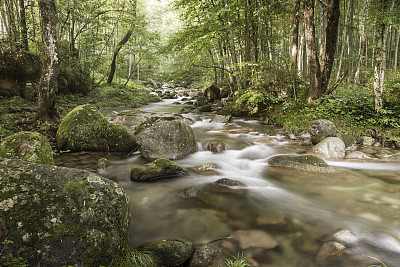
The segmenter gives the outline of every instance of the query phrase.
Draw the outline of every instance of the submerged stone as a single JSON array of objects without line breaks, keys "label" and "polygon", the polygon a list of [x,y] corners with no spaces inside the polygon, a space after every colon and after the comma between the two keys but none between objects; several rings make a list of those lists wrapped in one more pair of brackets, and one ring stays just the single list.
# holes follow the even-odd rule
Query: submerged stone
[{"label": "submerged stone", "polygon": [[[81,170],[47,165],[41,165],[15,160],[0,158],[0,182],[2,186],[0,190],[0,240],[8,239],[14,243],[8,248],[14,257],[20,257],[29,262],[29,266],[107,266],[115,256],[122,252],[129,245],[128,236],[130,221],[130,212],[128,200],[123,189],[114,182],[90,172]],[[4,248],[4,244],[0,244],[0,252]]]},{"label": "submerged stone", "polygon": [[160,158],[150,163],[140,166],[136,166],[132,167],[131,172],[131,179],[137,181],[145,181],[174,176],[181,175],[185,173],[183,169],[179,165],[168,159]]},{"label": "submerged stone", "polygon": [[19,159],[30,162],[40,164],[47,164],[54,165],[53,152],[50,144],[46,137],[36,132],[28,132],[22,131],[10,136],[3,141],[0,146],[0,157]]},{"label": "submerged stone", "polygon": [[124,151],[129,152],[137,147],[135,137],[126,127],[110,123],[94,106],[88,104],[76,107],[65,116],[57,131],[57,145],[59,149],[75,151]]},{"label": "submerged stone", "polygon": [[189,259],[194,249],[191,241],[183,239],[177,239],[175,240],[171,239],[163,240],[150,241],[140,245],[135,249],[150,252],[154,255],[159,259],[159,266],[176,266],[183,263]]},{"label": "submerged stone", "polygon": [[324,168],[328,167],[328,164],[322,159],[317,156],[313,155],[304,155],[300,156],[294,155],[285,155],[281,156],[275,156],[271,158],[268,162],[268,165],[272,167],[286,167],[298,169],[308,171],[319,171],[323,169]]}]

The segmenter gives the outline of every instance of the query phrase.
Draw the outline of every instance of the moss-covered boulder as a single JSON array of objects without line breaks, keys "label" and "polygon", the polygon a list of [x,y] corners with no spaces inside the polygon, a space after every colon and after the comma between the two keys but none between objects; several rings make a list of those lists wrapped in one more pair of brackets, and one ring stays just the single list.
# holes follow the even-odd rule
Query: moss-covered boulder
[{"label": "moss-covered boulder", "polygon": [[175,120],[171,121],[159,121],[142,130],[137,135],[137,142],[141,154],[145,159],[153,160],[158,158],[179,159],[197,151],[197,146],[192,128],[188,125],[180,121]]},{"label": "moss-covered boulder", "polygon": [[0,148],[0,157],[8,158],[19,159],[30,162],[40,164],[47,164],[54,165],[53,152],[50,144],[46,137],[36,132],[27,132],[23,131],[12,135],[8,137],[1,143]]},{"label": "moss-covered boulder", "polygon": [[131,172],[131,179],[137,181],[145,181],[163,178],[181,175],[185,173],[182,167],[170,160],[165,158],[161,158],[149,163],[144,165],[132,167]]},{"label": "moss-covered boulder", "polygon": [[221,95],[221,91],[219,87],[213,84],[204,91],[204,97],[206,97],[208,101],[214,101],[220,99]]},{"label": "moss-covered boulder", "polygon": [[323,160],[317,156],[313,155],[303,155],[299,156],[295,155],[282,155],[280,156],[275,156],[271,158],[268,162],[268,165],[272,167],[286,167],[293,168],[306,171],[320,171],[329,166],[328,165],[324,160]]},{"label": "moss-covered boulder", "polygon": [[107,266],[111,261],[113,257],[119,254],[129,245],[128,236],[130,221],[130,212],[128,200],[124,191],[114,182],[90,172],[81,170],[47,165],[40,165],[17,160],[0,158],[0,221],[0,251],[3,251],[4,240],[9,240],[14,243],[8,245],[8,250],[15,257],[21,257],[29,262],[29,266]]},{"label": "moss-covered boulder", "polygon": [[135,137],[126,127],[110,123],[94,106],[87,104],[76,107],[65,116],[57,131],[57,145],[59,149],[75,151],[131,151],[137,147]]},{"label": "moss-covered boulder", "polygon": [[150,252],[158,258],[159,262],[157,266],[177,266],[183,263],[189,259],[194,249],[193,243],[189,240],[181,239],[172,240],[171,238],[166,240],[162,240],[150,241],[140,245],[135,249]]}]

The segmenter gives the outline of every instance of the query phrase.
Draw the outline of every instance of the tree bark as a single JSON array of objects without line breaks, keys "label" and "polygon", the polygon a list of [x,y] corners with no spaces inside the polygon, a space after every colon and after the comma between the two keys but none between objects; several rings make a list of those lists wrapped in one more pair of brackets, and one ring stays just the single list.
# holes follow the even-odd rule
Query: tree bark
[{"label": "tree bark", "polygon": [[356,72],[355,75],[355,83],[360,84],[360,79],[361,69],[363,61],[363,55],[366,50],[366,41],[365,22],[367,18],[367,17],[369,5],[369,0],[364,0],[363,13],[361,21],[360,30],[360,38],[359,51],[358,55],[359,55]]},{"label": "tree bark", "polygon": [[298,72],[297,63],[299,36],[299,32],[300,12],[300,4],[301,0],[296,0],[296,3],[294,13],[295,14],[294,23],[292,34],[291,55],[291,68],[293,83],[293,95],[296,99],[297,84],[297,80]]},{"label": "tree bark", "polygon": [[319,61],[317,54],[316,44],[315,39],[314,12],[314,0],[304,0],[304,22],[305,32],[306,46],[308,62],[309,71],[310,87],[307,101],[310,102],[317,99],[322,95],[320,90],[321,86],[321,73]]},{"label": "tree bark", "polygon": [[21,33],[21,45],[23,50],[25,51],[29,51],[28,43],[28,39],[27,28],[26,19],[25,4],[24,0],[19,0],[20,21]]},{"label": "tree bark", "polygon": [[55,97],[58,90],[58,85],[57,80],[59,72],[59,61],[58,44],[57,27],[58,29],[57,20],[57,14],[54,0],[39,0],[39,4],[42,27],[42,36],[43,38],[45,55],[38,93],[38,117],[46,121],[56,119],[57,115],[55,107]]},{"label": "tree bark", "polygon": [[327,18],[325,38],[324,52],[322,58],[322,64],[321,69],[322,67],[321,88],[321,94],[325,94],[328,86],[333,66],[334,61],[337,42],[338,32],[338,28],[340,13],[340,7],[339,0],[327,0]]}]

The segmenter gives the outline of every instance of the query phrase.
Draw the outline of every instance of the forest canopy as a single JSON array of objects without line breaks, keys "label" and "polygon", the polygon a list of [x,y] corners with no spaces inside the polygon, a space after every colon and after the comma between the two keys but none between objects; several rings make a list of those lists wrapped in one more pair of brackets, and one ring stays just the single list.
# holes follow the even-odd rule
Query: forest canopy
[{"label": "forest canopy", "polygon": [[[351,125],[399,128],[399,72],[400,6],[397,0],[293,0],[287,1],[253,0],[142,0],[102,0],[98,1],[54,0],[3,0],[0,7],[0,25],[1,79],[11,78],[23,82],[33,82],[37,75],[19,75],[27,78],[13,77],[16,72],[9,70],[19,68],[18,59],[26,60],[28,54],[33,67],[37,56],[46,64],[46,44],[43,32],[43,15],[40,3],[55,3],[57,44],[59,56],[58,93],[87,93],[95,87],[105,83],[125,86],[129,83],[162,82],[191,85],[204,88],[212,84],[225,88],[232,104],[229,112],[238,112],[250,115],[264,114],[267,121],[285,125],[289,123],[286,113],[303,112],[313,117],[335,117],[351,116]],[[304,122],[291,120],[293,129]]]}]

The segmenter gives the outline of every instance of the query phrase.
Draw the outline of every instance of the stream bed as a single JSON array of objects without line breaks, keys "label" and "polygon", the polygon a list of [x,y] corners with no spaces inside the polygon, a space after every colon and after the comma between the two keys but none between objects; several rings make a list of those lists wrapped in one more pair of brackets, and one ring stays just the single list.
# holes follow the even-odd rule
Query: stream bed
[{"label": "stream bed", "polygon": [[[268,168],[268,158],[281,154],[307,154],[309,148],[292,142],[278,134],[280,129],[264,124],[260,121],[234,118],[227,124],[209,122],[212,114],[184,114],[195,122],[191,125],[198,144],[198,152],[176,162],[188,171],[186,176],[143,183],[130,181],[131,166],[148,163],[139,154],[86,152],[62,154],[56,158],[56,165],[84,169],[95,170],[97,159],[106,157],[111,164],[102,175],[115,181],[125,189],[130,201],[132,218],[130,234],[131,246],[135,246],[148,240],[186,238],[197,244],[211,243],[214,247],[223,247],[236,257],[240,252],[256,266],[367,266],[379,260],[388,266],[400,266],[400,170],[400,164],[376,159],[360,161],[349,160],[328,161],[329,165],[336,166],[344,171],[337,174],[324,174],[281,168]],[[277,245],[267,249],[257,248],[248,245],[245,251],[233,246],[228,239],[238,231],[265,232]],[[233,192],[214,192],[207,189],[209,185],[223,177],[242,182],[245,186]],[[342,231],[342,240],[346,248],[345,256],[331,255],[329,250],[322,255],[322,247],[330,242],[329,235]],[[173,104],[176,100],[167,100],[142,107],[143,111],[178,113],[182,106]],[[220,140],[228,145],[228,150],[220,153],[213,153],[207,150],[207,143]],[[214,163],[219,167],[207,173],[198,173],[189,169],[207,163]],[[124,110],[108,109],[102,112],[112,120],[115,115]],[[202,192],[198,198],[187,197],[187,192]],[[335,257],[340,260],[332,261]]]}]

